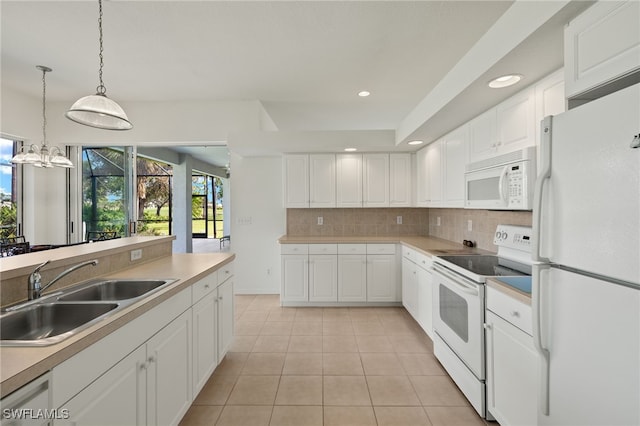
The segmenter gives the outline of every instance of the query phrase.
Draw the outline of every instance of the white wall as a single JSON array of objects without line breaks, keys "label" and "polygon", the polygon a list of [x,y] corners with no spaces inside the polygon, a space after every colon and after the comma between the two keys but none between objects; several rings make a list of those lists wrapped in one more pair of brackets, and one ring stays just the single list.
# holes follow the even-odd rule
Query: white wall
[{"label": "white wall", "polygon": [[[25,164],[23,175],[23,233],[28,241],[32,244],[66,244],[66,170],[58,168],[46,169],[40,169]],[[41,99],[30,98],[3,86],[2,91],[1,125],[0,132],[5,137],[25,141],[26,146],[31,144],[42,145],[42,109]],[[48,134],[48,144],[53,145],[62,145]],[[50,120],[49,111],[46,118]]]},{"label": "white wall", "polygon": [[232,181],[231,190],[231,251],[236,253],[235,268],[235,291],[239,294],[278,294],[280,290],[280,249],[277,239],[285,234],[286,220],[282,199],[282,157],[241,157],[232,153],[231,158]]}]

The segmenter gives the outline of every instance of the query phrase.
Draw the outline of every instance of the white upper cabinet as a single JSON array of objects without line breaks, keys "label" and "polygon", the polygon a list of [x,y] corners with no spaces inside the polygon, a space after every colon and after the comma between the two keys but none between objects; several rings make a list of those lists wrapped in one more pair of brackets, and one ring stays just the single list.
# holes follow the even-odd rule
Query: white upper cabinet
[{"label": "white upper cabinet", "polygon": [[391,153],[389,157],[389,207],[408,207],[412,206],[412,156],[408,153]]},{"label": "white upper cabinet", "polygon": [[311,154],[309,157],[309,172],[310,198],[309,207],[316,208],[329,208],[336,207],[336,163],[335,154]]},{"label": "white upper cabinet", "polygon": [[283,159],[284,205],[285,208],[305,208],[309,207],[309,156],[305,154],[300,155],[297,154],[293,155],[285,155]]},{"label": "white upper cabinet", "polygon": [[464,125],[449,134],[443,138],[442,147],[442,152],[444,163],[443,205],[447,207],[463,207],[465,188],[464,177],[465,167],[467,163],[468,141],[468,126]]},{"label": "white upper cabinet", "polygon": [[363,159],[362,154],[336,154],[336,207],[362,207],[363,195]]},{"label": "white upper cabinet", "polygon": [[536,141],[535,92],[533,88],[529,88],[522,91],[472,120],[469,124],[469,162],[474,162],[534,145]]},{"label": "white upper cabinet", "polygon": [[566,98],[580,98],[582,94],[592,89],[625,76],[634,71],[640,70],[640,26],[637,21],[640,14],[640,3],[636,0],[631,0],[624,2],[598,1],[592,6],[568,24],[565,30],[565,64]]},{"label": "white upper cabinet", "polygon": [[497,124],[497,153],[509,152],[524,148],[528,146],[535,145],[535,94],[533,89],[526,89],[498,105],[496,110]]},{"label": "white upper cabinet", "polygon": [[497,141],[497,131],[496,127],[497,123],[496,113],[496,109],[492,108],[469,122],[469,157],[471,161],[489,157],[495,154]]},{"label": "white upper cabinet", "polygon": [[428,152],[427,147],[417,150],[416,157],[416,207],[428,207],[430,199],[430,190],[429,173],[427,156]]},{"label": "white upper cabinet", "polygon": [[540,80],[535,86],[536,114],[536,140],[539,145],[541,138],[541,122],[546,116],[559,114],[566,111],[565,89],[564,78],[564,71],[561,69]]},{"label": "white upper cabinet", "polygon": [[390,184],[389,154],[383,153],[371,153],[362,155],[363,161],[363,207],[389,207],[389,182]]},{"label": "white upper cabinet", "polygon": [[428,200],[428,205],[432,207],[439,207],[441,206],[443,187],[442,189],[443,179],[442,142],[442,139],[432,143],[426,148],[427,152],[426,156],[429,187],[427,194]]}]

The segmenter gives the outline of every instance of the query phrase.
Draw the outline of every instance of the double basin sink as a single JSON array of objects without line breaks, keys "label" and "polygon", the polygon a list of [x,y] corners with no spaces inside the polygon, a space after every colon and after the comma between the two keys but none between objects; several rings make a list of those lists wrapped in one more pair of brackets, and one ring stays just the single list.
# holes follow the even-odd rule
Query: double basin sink
[{"label": "double basin sink", "polygon": [[96,279],[34,300],[7,308],[0,313],[0,346],[43,346],[57,343],[106,318],[123,308],[155,292],[176,281],[176,279]]}]

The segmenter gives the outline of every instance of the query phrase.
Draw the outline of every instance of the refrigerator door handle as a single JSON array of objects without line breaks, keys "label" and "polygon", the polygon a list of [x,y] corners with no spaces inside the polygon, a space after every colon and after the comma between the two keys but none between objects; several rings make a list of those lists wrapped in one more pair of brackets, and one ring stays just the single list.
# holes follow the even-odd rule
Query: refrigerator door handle
[{"label": "refrigerator door handle", "polygon": [[543,271],[547,271],[552,267],[548,264],[534,264],[532,268],[532,293],[533,337],[534,345],[539,355],[540,363],[540,381],[538,390],[539,392],[539,407],[541,412],[546,416],[550,414],[549,406],[550,394],[549,396],[550,355],[549,350],[544,347],[542,341],[542,319],[541,311],[542,307],[541,282],[541,275]]},{"label": "refrigerator door handle", "polygon": [[547,258],[542,256],[542,224],[543,200],[543,190],[546,182],[551,176],[551,150],[552,116],[546,116],[541,123],[543,137],[540,146],[540,173],[537,178],[535,185],[533,205],[533,232],[532,253],[533,261],[548,263],[551,261]]}]

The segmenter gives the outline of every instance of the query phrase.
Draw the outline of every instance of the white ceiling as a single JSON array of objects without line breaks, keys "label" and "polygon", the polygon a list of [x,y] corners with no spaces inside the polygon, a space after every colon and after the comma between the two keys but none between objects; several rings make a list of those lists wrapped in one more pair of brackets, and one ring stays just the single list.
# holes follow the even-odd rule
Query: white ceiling
[{"label": "white ceiling", "polygon": [[[141,1],[114,0],[104,2],[104,80],[108,95],[119,102],[213,100],[220,101],[259,100],[280,131],[286,132],[340,130],[395,130],[409,113],[419,104],[513,3],[508,1]],[[97,1],[17,1],[1,0],[1,83],[33,97],[42,96],[34,66],[42,63],[55,71],[47,76],[47,96],[50,101],[73,101],[97,86]],[[543,72],[562,61],[562,21],[549,31],[558,33]],[[529,67],[536,67],[529,55],[520,55],[520,60]],[[209,154],[212,164],[225,165],[228,160],[215,158]],[[359,99],[357,92],[368,89],[373,95]]]}]

